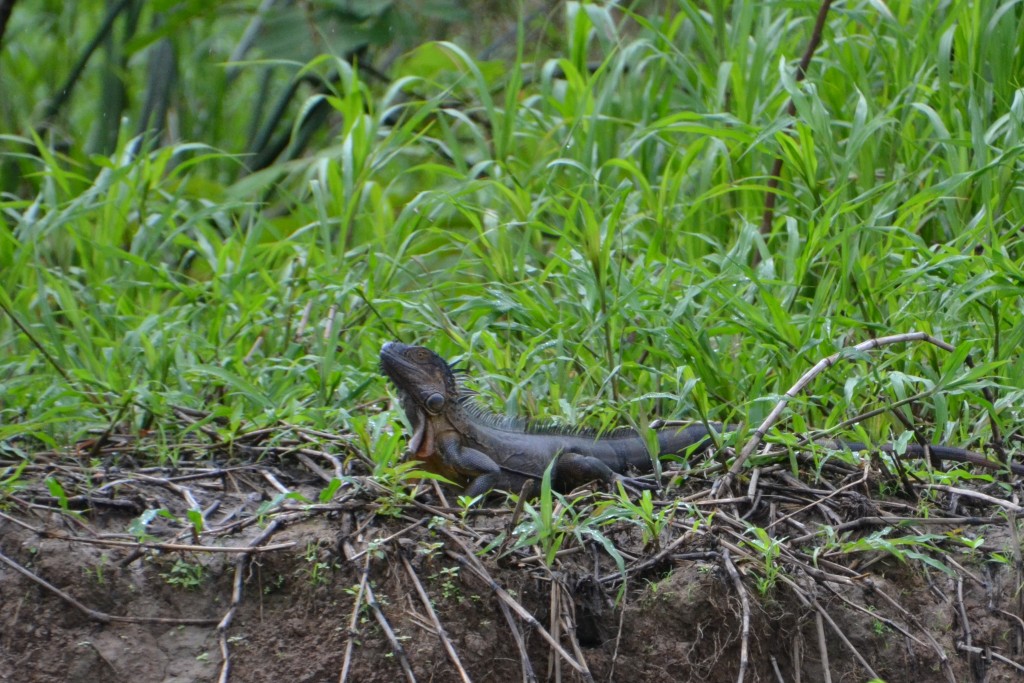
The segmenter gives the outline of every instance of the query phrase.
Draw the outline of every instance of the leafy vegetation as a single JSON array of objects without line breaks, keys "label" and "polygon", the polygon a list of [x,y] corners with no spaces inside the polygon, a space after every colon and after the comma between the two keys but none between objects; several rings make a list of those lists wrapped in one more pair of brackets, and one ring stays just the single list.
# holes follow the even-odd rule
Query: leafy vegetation
[{"label": "leafy vegetation", "polygon": [[191,590],[194,590],[201,586],[205,579],[206,575],[206,569],[200,564],[187,562],[179,558],[163,576],[164,580],[170,585]]},{"label": "leafy vegetation", "polygon": [[[340,11],[328,20],[362,25],[352,44],[302,43],[301,3],[266,18],[261,40],[245,45],[245,29],[258,17],[253,1],[231,11],[191,2],[174,11],[127,3],[106,34],[101,64],[87,64],[69,100],[52,100],[105,20],[102,9],[61,2],[15,10],[0,55],[5,100],[0,207],[0,447],[7,458],[30,461],[40,448],[67,450],[90,434],[118,431],[148,436],[147,459],[175,463],[193,431],[210,430],[228,444],[245,433],[287,423],[349,434],[393,488],[406,480],[392,414],[368,409],[388,396],[375,359],[383,340],[422,342],[471,366],[485,401],[499,410],[599,427],[681,416],[758,424],[787,389],[823,356],[875,336],[920,330],[956,346],[954,355],[912,344],[857,356],[814,381],[787,409],[785,430],[828,429],[880,404],[894,406],[856,425],[868,439],[911,438],[905,424],[917,425],[930,440],[977,446],[1006,438],[1017,447],[1024,404],[1024,163],[1023,9],[1017,2],[864,2],[834,7],[804,81],[793,70],[808,41],[817,3],[673,3],[660,9],[567,2],[562,13],[521,12],[515,40],[494,51],[468,41],[411,42],[409,32],[386,40],[380,22],[409,17],[396,2],[355,18]],[[547,495],[532,527],[551,561],[565,536]],[[772,229],[760,231],[770,167],[779,155],[784,161]],[[657,545],[661,520],[646,497],[639,502],[645,541]],[[147,97],[127,98],[143,62],[150,71]],[[909,557],[896,539],[879,535],[871,543]],[[187,428],[174,418],[180,409],[205,411]],[[771,540],[751,535],[769,563]],[[3,481],[11,489],[21,470],[6,468]],[[155,89],[172,74],[175,89]]]}]

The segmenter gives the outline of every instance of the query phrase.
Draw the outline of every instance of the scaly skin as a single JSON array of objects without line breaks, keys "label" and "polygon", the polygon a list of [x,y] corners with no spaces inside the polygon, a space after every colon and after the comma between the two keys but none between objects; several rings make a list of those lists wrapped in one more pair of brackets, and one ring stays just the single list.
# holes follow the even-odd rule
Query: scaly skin
[{"label": "scaly skin", "polygon": [[[466,486],[465,494],[475,496],[495,488],[519,492],[526,480],[539,480],[554,459],[552,482],[557,491],[568,491],[595,479],[608,484],[618,481],[631,488],[653,488],[652,483],[625,476],[628,471],[649,472],[654,468],[645,440],[632,429],[621,429],[602,435],[587,430],[537,426],[495,415],[480,407],[458,383],[448,363],[435,353],[425,348],[389,342],[381,349],[381,370],[394,382],[404,411],[414,431],[409,443],[410,453],[428,469]],[[656,431],[661,455],[704,451],[711,441],[704,424],[696,424],[684,428],[672,427]],[[718,430],[720,425],[712,423],[711,427]]]},{"label": "scaly skin", "polygon": [[[654,488],[650,482],[626,476],[631,471],[646,473],[653,470],[652,457],[642,436],[632,429],[620,429],[604,434],[582,429],[537,426],[530,423],[498,416],[481,407],[458,382],[448,362],[429,349],[390,342],[384,344],[380,353],[381,371],[394,382],[404,411],[413,429],[408,448],[413,457],[423,462],[425,468],[466,487],[465,494],[475,496],[496,488],[518,492],[527,480],[539,480],[553,460],[552,481],[556,490],[567,491],[596,479],[606,484],[620,482],[633,489]],[[721,432],[722,424],[712,423],[656,429],[660,454],[700,453],[711,443],[708,427]],[[969,463],[997,471],[1004,466],[972,451],[946,446],[930,446],[927,451],[919,444],[908,444],[905,455]],[[893,443],[870,448],[858,442],[818,442],[827,448],[894,453]],[[1014,464],[1010,467],[1015,474],[1024,474],[1024,466]]]}]

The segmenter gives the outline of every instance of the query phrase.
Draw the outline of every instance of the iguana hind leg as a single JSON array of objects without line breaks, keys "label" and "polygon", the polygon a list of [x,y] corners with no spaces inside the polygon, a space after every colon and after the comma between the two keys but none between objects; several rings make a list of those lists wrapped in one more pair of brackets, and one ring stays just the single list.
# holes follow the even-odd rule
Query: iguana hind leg
[{"label": "iguana hind leg", "polygon": [[556,489],[562,491],[568,491],[586,483],[597,480],[605,484],[622,483],[624,487],[634,493],[638,493],[643,490],[653,490],[658,488],[657,484],[647,480],[626,476],[613,470],[603,461],[597,457],[571,452],[564,452],[558,456],[553,473],[553,484]]}]

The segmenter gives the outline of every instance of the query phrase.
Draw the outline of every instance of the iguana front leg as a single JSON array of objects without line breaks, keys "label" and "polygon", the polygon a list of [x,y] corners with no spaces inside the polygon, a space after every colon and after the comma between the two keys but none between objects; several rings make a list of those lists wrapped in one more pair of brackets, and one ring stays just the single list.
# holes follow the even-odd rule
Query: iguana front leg
[{"label": "iguana front leg", "polygon": [[597,480],[605,484],[620,482],[627,489],[635,493],[644,490],[652,490],[657,489],[657,484],[646,480],[626,476],[613,470],[602,460],[596,457],[572,452],[564,452],[556,456],[556,462],[552,474],[556,490],[567,492],[581,485]]},{"label": "iguana front leg", "polygon": [[464,494],[473,497],[502,486],[504,477],[500,466],[486,454],[474,448],[462,446],[456,434],[449,434],[438,439],[438,446],[443,462],[446,466],[471,479]]}]

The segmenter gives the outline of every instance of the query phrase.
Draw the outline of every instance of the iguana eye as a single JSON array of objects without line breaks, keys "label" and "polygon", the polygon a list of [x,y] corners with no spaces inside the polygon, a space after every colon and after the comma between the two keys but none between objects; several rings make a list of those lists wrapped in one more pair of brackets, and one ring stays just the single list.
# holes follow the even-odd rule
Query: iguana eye
[{"label": "iguana eye", "polygon": [[428,411],[435,414],[440,412],[443,408],[445,403],[445,399],[443,395],[439,393],[434,393],[426,398],[425,405]]}]

